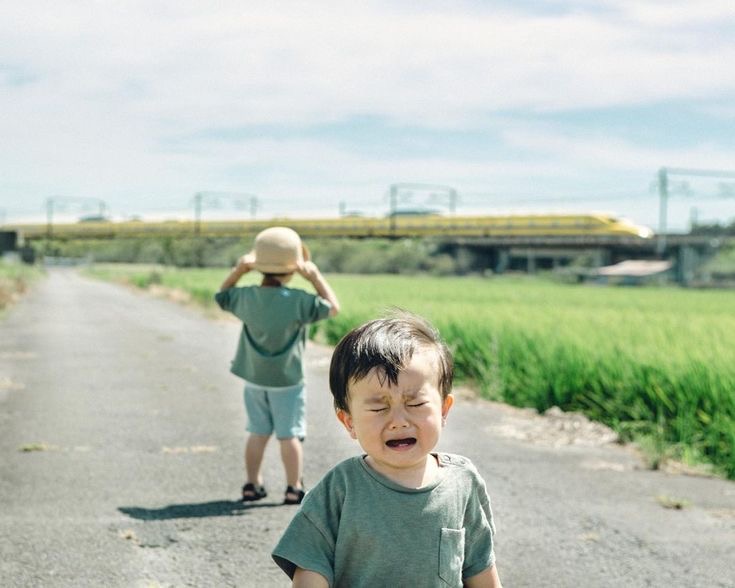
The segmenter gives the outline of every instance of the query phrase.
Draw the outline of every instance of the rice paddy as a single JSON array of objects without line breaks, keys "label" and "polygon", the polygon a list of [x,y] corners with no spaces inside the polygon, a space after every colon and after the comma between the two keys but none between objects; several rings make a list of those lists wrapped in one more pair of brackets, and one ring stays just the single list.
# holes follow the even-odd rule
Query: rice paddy
[{"label": "rice paddy", "polygon": [[[675,288],[615,288],[569,285],[531,278],[441,278],[425,276],[362,276],[332,275],[328,278],[338,295],[343,309],[341,315],[317,325],[311,334],[333,344],[351,328],[396,306],[427,316],[436,325],[454,353],[458,378],[473,381],[485,396],[519,406],[530,406],[542,411],[554,405],[566,410],[578,410],[615,428],[625,438],[653,439],[681,458],[708,462],[731,479],[735,479],[735,293],[728,291],[700,291]],[[167,287],[188,290],[197,299],[208,304],[228,270],[131,269],[106,267],[98,269],[108,278],[125,277],[143,287],[153,281]],[[245,277],[243,284],[257,282],[258,276]],[[310,288],[296,279],[292,286]]]}]

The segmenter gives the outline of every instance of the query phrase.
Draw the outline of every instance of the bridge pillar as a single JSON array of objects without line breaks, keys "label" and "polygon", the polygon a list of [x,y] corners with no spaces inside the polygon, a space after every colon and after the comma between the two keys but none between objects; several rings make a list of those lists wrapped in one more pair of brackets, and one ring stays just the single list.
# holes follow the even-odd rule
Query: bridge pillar
[{"label": "bridge pillar", "polygon": [[678,283],[685,286],[691,284],[695,277],[696,271],[703,261],[702,256],[698,250],[687,244],[679,246],[678,251],[675,275]]},{"label": "bridge pillar", "polygon": [[691,284],[696,281],[700,281],[709,282],[711,278],[703,269],[704,265],[721,250],[725,242],[717,237],[706,241],[684,241],[669,249],[674,258],[674,270],[673,268],[674,279],[679,283],[686,286]]},{"label": "bridge pillar", "polygon": [[510,255],[508,249],[497,249],[497,263],[495,269],[495,273],[502,274],[507,268],[509,263]]},{"label": "bridge pillar", "polygon": [[609,251],[601,248],[592,250],[592,255],[594,267],[601,267],[610,264],[610,260],[611,256]]}]

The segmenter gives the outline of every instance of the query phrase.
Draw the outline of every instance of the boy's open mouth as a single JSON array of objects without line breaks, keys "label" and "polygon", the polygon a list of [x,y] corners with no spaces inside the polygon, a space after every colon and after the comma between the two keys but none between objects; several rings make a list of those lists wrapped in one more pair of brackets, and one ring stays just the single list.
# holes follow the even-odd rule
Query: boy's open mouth
[{"label": "boy's open mouth", "polygon": [[385,444],[392,448],[408,447],[413,445],[416,443],[416,439],[412,437],[401,439],[395,439],[387,441]]}]

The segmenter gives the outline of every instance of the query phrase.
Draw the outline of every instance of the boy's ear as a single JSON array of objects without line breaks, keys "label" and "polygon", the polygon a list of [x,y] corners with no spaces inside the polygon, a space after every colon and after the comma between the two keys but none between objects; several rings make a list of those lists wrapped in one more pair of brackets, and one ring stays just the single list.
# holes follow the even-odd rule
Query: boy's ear
[{"label": "boy's ear", "polygon": [[357,438],[355,433],[353,427],[352,419],[350,413],[342,409],[337,409],[336,414],[337,417],[353,439]]},{"label": "boy's ear", "polygon": [[454,398],[452,394],[448,394],[444,399],[442,405],[442,423],[444,424],[446,420],[448,413],[454,402]]}]

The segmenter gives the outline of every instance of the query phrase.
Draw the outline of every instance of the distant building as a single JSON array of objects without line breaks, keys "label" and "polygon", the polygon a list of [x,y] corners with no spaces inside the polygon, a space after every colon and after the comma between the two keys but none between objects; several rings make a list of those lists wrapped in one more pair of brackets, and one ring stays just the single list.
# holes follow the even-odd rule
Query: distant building
[{"label": "distant building", "polygon": [[4,230],[0,232],[0,254],[4,254],[7,252],[16,252],[18,249],[19,236],[17,231],[12,231]]},{"label": "distant building", "polygon": [[639,285],[667,280],[672,277],[672,261],[658,260],[627,260],[616,264],[598,268],[594,273],[598,282],[607,283],[616,283],[624,285]]}]

